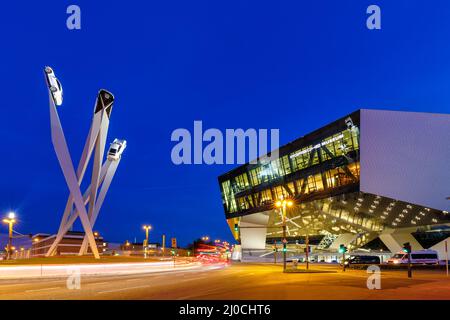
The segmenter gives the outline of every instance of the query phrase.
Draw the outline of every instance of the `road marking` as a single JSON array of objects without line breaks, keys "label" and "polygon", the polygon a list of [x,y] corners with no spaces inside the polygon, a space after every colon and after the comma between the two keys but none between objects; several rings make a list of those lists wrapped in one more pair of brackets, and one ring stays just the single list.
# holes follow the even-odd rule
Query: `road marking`
[{"label": "road marking", "polygon": [[143,276],[139,278],[126,279],[122,279],[128,282],[128,281],[132,282],[130,281],[139,281],[148,280],[146,281],[150,280],[163,278],[168,276],[166,275],[156,276],[152,275],[154,276]]},{"label": "road marking", "polygon": [[8,284],[2,283],[0,281],[0,287],[15,286],[25,285],[40,284],[47,284],[47,285],[51,283],[56,283],[60,282],[63,283],[66,281],[62,280],[54,280],[52,281],[40,281],[30,282],[12,283]]},{"label": "road marking", "polygon": [[248,274],[237,275],[239,276],[237,277],[247,277],[255,274],[250,273]]},{"label": "road marking", "polygon": [[0,285],[2,289],[6,287],[19,286],[29,285],[29,283],[18,283],[14,284],[0,284]]},{"label": "road marking", "polygon": [[49,288],[37,289],[29,290],[24,291],[26,292],[34,292],[45,291],[49,290],[62,289],[61,287],[53,287]]},{"label": "road marking", "polygon": [[85,285],[97,285],[108,284],[111,282],[94,282],[90,283],[86,283]]},{"label": "road marking", "polygon": [[102,291],[98,292],[98,294],[109,293],[114,292],[118,292],[128,290],[143,288],[150,287],[149,285],[145,285],[143,286],[129,287],[120,289],[116,289],[112,290]]},{"label": "road marking", "polygon": [[200,292],[197,294],[190,295],[181,297],[174,298],[177,300],[185,300],[194,298],[201,297],[204,299],[205,296],[213,294],[222,292],[223,290],[223,288],[220,287],[216,288],[202,292]]},{"label": "road marking", "polygon": [[180,282],[194,281],[204,279],[209,278],[211,277],[205,276],[204,277],[200,277],[185,279],[177,281]]}]

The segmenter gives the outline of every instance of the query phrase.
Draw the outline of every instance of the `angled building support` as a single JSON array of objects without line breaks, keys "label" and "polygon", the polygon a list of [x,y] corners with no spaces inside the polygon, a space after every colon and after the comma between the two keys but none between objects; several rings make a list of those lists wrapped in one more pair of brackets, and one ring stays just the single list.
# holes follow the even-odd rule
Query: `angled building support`
[{"label": "angled building support", "polygon": [[265,249],[266,240],[267,226],[269,218],[268,215],[261,213],[249,215],[241,218],[240,225],[240,232],[241,244],[244,249]]},{"label": "angled building support", "polygon": [[403,244],[408,242],[411,244],[412,250],[422,250],[424,249],[411,233],[417,230],[413,228],[409,228],[394,230],[395,229],[386,228],[379,236],[380,239],[392,253],[396,253],[401,251],[403,247]]}]

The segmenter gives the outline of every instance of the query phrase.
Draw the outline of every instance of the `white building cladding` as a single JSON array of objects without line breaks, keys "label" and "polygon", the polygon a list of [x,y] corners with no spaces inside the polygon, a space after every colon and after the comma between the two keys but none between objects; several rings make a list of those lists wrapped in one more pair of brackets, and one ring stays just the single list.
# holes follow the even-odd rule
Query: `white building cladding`
[{"label": "white building cladding", "polygon": [[326,250],[335,250],[339,244],[346,244],[351,250],[363,246],[378,237],[392,252],[398,251],[404,242],[410,242],[414,249],[422,249],[422,245],[411,235],[418,230],[428,230],[432,227],[448,225],[450,221],[449,209],[450,203],[446,198],[450,195],[450,170],[448,163],[450,156],[450,115],[373,110],[362,109],[335,121],[280,148],[280,158],[269,163],[255,165],[245,164],[219,177],[225,214],[235,238],[240,241],[244,249],[263,249],[267,245],[281,240],[281,216],[273,204],[280,196],[293,199],[296,204],[287,214],[287,243],[298,242],[304,235],[323,237],[318,247]]},{"label": "white building cladding", "polygon": [[361,164],[360,191],[366,192],[440,210],[450,211],[450,202],[446,198],[450,196],[450,115],[425,113],[372,110],[360,110],[361,118],[360,140],[361,144]]}]

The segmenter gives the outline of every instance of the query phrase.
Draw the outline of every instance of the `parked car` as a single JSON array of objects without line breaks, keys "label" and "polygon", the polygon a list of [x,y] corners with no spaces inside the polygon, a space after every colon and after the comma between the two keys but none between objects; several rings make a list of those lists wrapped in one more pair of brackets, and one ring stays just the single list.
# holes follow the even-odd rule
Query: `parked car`
[{"label": "parked car", "polygon": [[345,262],[346,265],[357,264],[380,264],[381,261],[379,256],[363,255],[356,255],[354,256],[350,256]]},{"label": "parked car", "polygon": [[[411,264],[426,264],[428,265],[439,264],[439,259],[437,251],[431,250],[421,250],[417,251],[411,251]],[[402,251],[396,254],[386,261],[389,264],[408,264],[408,254]]]},{"label": "parked car", "polygon": [[46,81],[49,89],[52,95],[54,103],[58,106],[62,105],[63,99],[63,91],[62,86],[58,79],[56,77],[54,72],[52,68],[48,66],[46,66],[44,70],[45,71]]}]

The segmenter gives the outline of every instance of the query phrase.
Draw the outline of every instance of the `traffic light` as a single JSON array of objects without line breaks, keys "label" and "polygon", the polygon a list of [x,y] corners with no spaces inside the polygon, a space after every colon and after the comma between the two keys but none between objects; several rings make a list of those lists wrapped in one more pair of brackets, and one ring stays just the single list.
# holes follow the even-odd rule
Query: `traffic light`
[{"label": "traffic light", "polygon": [[347,246],[346,248],[344,244],[341,244],[339,248],[339,253],[343,254],[347,252]]},{"label": "traffic light", "polygon": [[236,224],[235,222],[234,227],[235,232],[238,232],[239,231],[239,227],[237,223]]},{"label": "traffic light", "polygon": [[412,252],[411,246],[409,242],[405,243],[403,245],[402,251],[406,253],[408,258],[408,277],[411,278],[412,276],[411,256],[411,250]]},{"label": "traffic light", "polygon": [[409,242],[403,244],[403,249],[402,247],[403,252],[408,253],[408,254],[411,253],[411,246]]},{"label": "traffic light", "polygon": [[171,250],[171,254],[174,255],[175,255],[175,250]]},{"label": "traffic light", "polygon": [[283,252],[287,252],[286,243],[283,243],[283,250],[282,248]]}]

